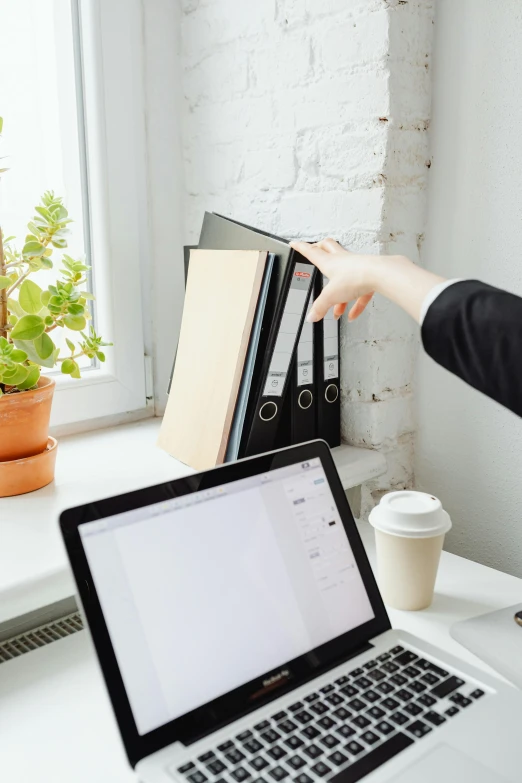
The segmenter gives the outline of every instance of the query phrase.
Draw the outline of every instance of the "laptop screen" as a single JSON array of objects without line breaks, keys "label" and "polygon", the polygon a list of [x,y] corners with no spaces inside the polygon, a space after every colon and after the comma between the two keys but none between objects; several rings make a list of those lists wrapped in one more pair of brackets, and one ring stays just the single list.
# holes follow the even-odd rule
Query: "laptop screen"
[{"label": "laptop screen", "polygon": [[374,613],[319,457],[310,460],[80,525],[80,535],[139,734],[143,735],[231,691],[374,618]]}]

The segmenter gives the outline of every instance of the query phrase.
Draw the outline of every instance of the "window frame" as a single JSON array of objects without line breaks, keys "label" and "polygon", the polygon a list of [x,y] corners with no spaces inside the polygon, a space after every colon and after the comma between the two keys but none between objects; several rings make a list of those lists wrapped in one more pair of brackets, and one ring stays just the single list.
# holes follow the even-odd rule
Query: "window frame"
[{"label": "window frame", "polygon": [[56,386],[51,425],[54,430],[71,432],[92,420],[122,420],[153,414],[152,390],[148,387],[145,357],[144,284],[147,278],[148,259],[146,250],[148,230],[145,119],[145,100],[143,78],[143,19],[139,0],[126,0],[124,14],[120,0],[71,0],[74,34],[80,39],[75,42],[76,71],[82,103],[79,107],[80,146],[85,154],[88,233],[91,257],[97,331],[115,346],[106,349],[106,363],[85,370],[81,379],[75,380],[65,376],[55,376]]}]

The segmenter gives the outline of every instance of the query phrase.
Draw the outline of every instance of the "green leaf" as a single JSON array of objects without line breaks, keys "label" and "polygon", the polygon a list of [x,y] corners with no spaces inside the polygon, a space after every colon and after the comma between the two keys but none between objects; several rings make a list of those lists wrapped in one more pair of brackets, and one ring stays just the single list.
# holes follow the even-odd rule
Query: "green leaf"
[{"label": "green leaf", "polygon": [[63,361],[61,365],[61,372],[64,374],[70,374],[75,371],[76,363],[73,359],[68,358]]},{"label": "green leaf", "polygon": [[40,375],[40,369],[37,365],[32,365],[29,369],[28,375],[25,381],[17,384],[18,388],[22,391],[29,389],[37,385]]},{"label": "green leaf", "polygon": [[66,343],[71,352],[74,352],[75,348],[75,346],[73,342],[67,338],[66,339]]},{"label": "green leaf", "polygon": [[45,250],[45,246],[38,242],[31,241],[25,244],[22,250],[22,254],[25,256],[38,256],[42,255]]},{"label": "green leaf", "polygon": [[[15,371],[7,380],[8,384],[13,386],[17,386],[22,383],[26,380],[29,374],[29,368],[21,364],[17,364],[15,370]],[[4,373],[4,378],[6,378],[6,373]]]},{"label": "green leaf", "polygon": [[100,362],[105,362],[106,358],[104,353],[100,351],[96,351],[96,355]]},{"label": "green leaf", "polygon": [[50,220],[50,214],[49,210],[44,207],[38,206],[36,206],[35,209],[46,221]]},{"label": "green leaf", "polygon": [[75,366],[74,370],[71,373],[71,377],[76,379],[80,379],[81,377],[79,365],[75,362],[74,361]]},{"label": "green leaf", "polygon": [[5,289],[11,286],[12,282],[10,278],[11,277],[4,276],[0,276],[0,290],[1,290]]},{"label": "green leaf", "polygon": [[34,347],[39,358],[44,360],[49,358],[52,354],[55,349],[55,345],[49,335],[44,332],[44,333],[34,340]]},{"label": "green leaf", "polygon": [[59,349],[57,347],[47,359],[42,359],[37,353],[33,342],[18,340],[14,340],[15,346],[26,352],[30,361],[42,367],[52,369],[56,364],[59,353]]},{"label": "green leaf", "polygon": [[67,328],[74,331],[80,331],[85,328],[86,324],[86,318],[81,315],[67,315],[64,319],[64,323]]},{"label": "green leaf", "polygon": [[42,292],[41,297],[41,302],[42,306],[46,307],[48,304],[51,297],[51,292],[48,290]]},{"label": "green leaf", "polygon": [[61,238],[53,238],[52,243],[55,248],[63,248],[67,247],[67,242],[65,239]]},{"label": "green leaf", "polygon": [[31,280],[27,279],[21,284],[18,300],[19,304],[26,313],[31,314],[36,314],[42,309],[42,289],[35,283]]},{"label": "green leaf", "polygon": [[49,315],[47,315],[46,317],[45,315],[44,321],[46,326],[51,326],[55,323],[54,322],[53,318]]},{"label": "green leaf", "polygon": [[83,315],[84,311],[84,307],[80,304],[70,304],[67,309],[68,309],[68,313],[72,315]]},{"label": "green leaf", "polygon": [[27,353],[22,350],[18,349],[14,349],[11,353],[10,355],[10,359],[15,362],[22,363],[27,360]]},{"label": "green leaf", "polygon": [[42,256],[40,259],[41,266],[46,269],[52,269],[53,267],[53,263],[48,257]]},{"label": "green leaf", "polygon": [[43,319],[36,315],[24,315],[17,323],[14,327],[11,333],[12,340],[16,338],[20,340],[33,340],[40,336],[45,331],[45,325]]},{"label": "green leaf", "polygon": [[13,299],[14,298],[9,298],[7,302],[8,310],[13,313],[19,317],[23,317],[24,313],[17,300]]}]

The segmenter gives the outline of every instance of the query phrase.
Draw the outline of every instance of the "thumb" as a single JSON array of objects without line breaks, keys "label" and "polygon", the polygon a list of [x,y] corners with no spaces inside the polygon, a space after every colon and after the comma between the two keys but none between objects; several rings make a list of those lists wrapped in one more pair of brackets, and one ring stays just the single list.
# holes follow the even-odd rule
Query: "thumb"
[{"label": "thumb", "polygon": [[335,299],[332,295],[333,289],[332,284],[328,283],[323,289],[321,293],[314,302],[310,310],[306,319],[309,322],[314,323],[324,318],[330,308],[335,304],[336,304]]}]

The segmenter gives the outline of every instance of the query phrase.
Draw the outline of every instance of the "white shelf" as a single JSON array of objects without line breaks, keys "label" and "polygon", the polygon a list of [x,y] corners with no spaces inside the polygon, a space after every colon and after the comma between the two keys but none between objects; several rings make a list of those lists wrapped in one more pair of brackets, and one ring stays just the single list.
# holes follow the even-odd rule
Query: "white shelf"
[{"label": "white shelf", "polygon": [[[192,472],[188,467],[173,459],[155,445],[160,424],[159,418],[60,439],[58,448],[56,478],[52,484],[34,493],[0,500],[0,622],[19,616],[73,595],[75,590],[58,527],[58,518],[61,511],[68,507],[186,475]],[[386,469],[386,459],[376,452],[349,446],[342,446],[333,450],[343,487],[349,489],[384,473]]]}]

